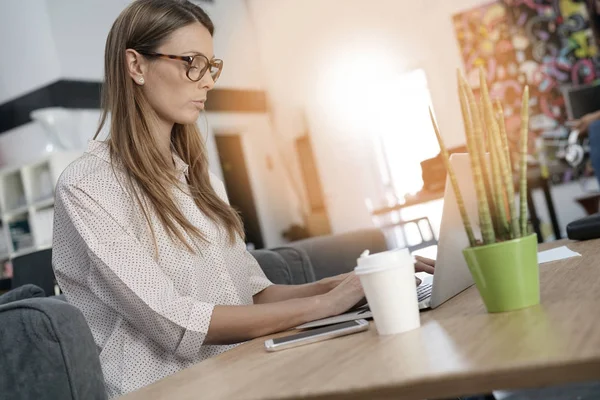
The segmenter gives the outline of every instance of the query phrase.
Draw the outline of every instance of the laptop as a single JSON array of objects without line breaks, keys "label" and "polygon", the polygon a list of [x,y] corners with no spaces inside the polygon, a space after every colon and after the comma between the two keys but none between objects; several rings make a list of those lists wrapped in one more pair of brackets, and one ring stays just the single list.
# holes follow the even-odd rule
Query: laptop
[{"label": "laptop", "polygon": [[[474,284],[472,277],[462,254],[462,250],[470,245],[468,240],[460,214],[455,194],[448,176],[445,188],[443,209],[435,272],[433,276],[427,276],[417,288],[419,306],[421,310],[434,309]],[[454,170],[470,221],[476,237],[480,236],[478,219],[476,193],[471,172],[469,154],[455,153],[450,156],[450,162]],[[367,304],[352,311],[340,315],[311,322],[298,326],[297,329],[313,328],[363,318],[373,318]]]}]

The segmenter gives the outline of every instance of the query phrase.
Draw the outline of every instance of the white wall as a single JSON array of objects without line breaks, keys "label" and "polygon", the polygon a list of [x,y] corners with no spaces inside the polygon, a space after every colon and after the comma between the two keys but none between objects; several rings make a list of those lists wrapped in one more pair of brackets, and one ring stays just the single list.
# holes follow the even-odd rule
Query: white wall
[{"label": "white wall", "polygon": [[[0,3],[0,47],[4,53],[0,60],[0,104],[12,100],[57,80],[60,76],[60,67],[45,0],[32,0],[28,1],[4,1]],[[34,123],[29,123],[0,135],[0,167],[13,164],[19,164],[30,161],[45,154],[47,143],[40,126]]]},{"label": "white wall", "polygon": [[[371,75],[381,73],[383,68],[394,73],[407,72],[417,68],[425,69],[431,91],[433,105],[447,145],[452,146],[464,143],[462,124],[455,86],[455,70],[463,67],[450,16],[456,12],[489,2],[489,0],[429,0],[425,1],[395,0],[372,0],[367,3],[361,0],[250,0],[251,14],[257,28],[259,48],[266,74],[265,83],[271,96],[275,117],[275,126],[290,150],[294,137],[302,133],[303,128],[298,115],[307,112],[318,165],[334,232],[341,232],[371,225],[364,199],[381,197],[369,129],[353,123],[354,119],[364,113],[365,105],[362,101]],[[344,61],[365,64],[364,57],[373,57],[372,68],[365,68],[364,74],[357,76],[341,90],[346,97],[355,98],[346,108],[347,122],[338,116],[339,111],[325,101],[333,80],[345,73],[343,68],[334,73],[330,70]],[[409,146],[412,138],[407,135],[406,141]]]},{"label": "white wall", "polygon": [[218,83],[218,87],[229,87],[239,89],[251,89],[260,90],[264,88],[263,83],[264,79],[261,61],[257,56],[258,47],[256,34],[245,0],[219,0],[212,3],[196,2],[208,13],[215,25],[214,44],[216,57],[224,59],[224,68]]},{"label": "white wall", "polygon": [[0,6],[0,44],[3,54],[0,58],[0,104],[13,99],[58,79],[60,75],[60,68],[54,40],[52,34],[45,0],[29,0],[25,1],[1,1]]},{"label": "white wall", "polygon": [[54,38],[61,66],[61,78],[66,79],[89,80],[97,81],[103,79],[104,53],[105,41],[112,24],[122,10],[129,4],[129,0],[46,0]]}]

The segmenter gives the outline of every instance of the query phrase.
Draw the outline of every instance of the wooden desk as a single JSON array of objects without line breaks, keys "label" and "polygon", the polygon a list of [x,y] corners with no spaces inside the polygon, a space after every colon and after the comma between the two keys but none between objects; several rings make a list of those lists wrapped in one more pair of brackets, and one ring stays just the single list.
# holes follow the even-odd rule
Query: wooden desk
[{"label": "wooden desk", "polygon": [[600,379],[600,240],[577,243],[564,241],[541,245],[546,248],[569,243],[569,247],[583,256],[541,265],[542,305],[511,313],[487,314],[476,290],[472,287],[435,310],[423,313],[421,329],[395,336],[379,337],[372,325],[369,331],[325,342],[271,354],[264,351],[262,338],[252,341],[124,397],[128,400],[179,399],[296,399],[304,396],[317,399],[410,399],[441,398],[503,389],[532,387]]}]

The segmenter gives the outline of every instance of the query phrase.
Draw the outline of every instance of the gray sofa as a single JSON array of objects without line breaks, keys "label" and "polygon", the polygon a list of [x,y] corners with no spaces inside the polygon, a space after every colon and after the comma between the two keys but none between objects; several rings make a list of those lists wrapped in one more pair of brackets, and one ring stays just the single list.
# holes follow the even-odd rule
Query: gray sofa
[{"label": "gray sofa", "polygon": [[[43,290],[33,285],[24,285],[0,296],[0,400],[36,399],[41,400],[60,399],[87,400],[106,399],[102,375],[96,347],[89,329],[81,313],[73,306],[56,298],[46,298]],[[301,284],[311,282],[326,276],[347,272],[353,269],[357,257],[366,247],[372,252],[385,250],[385,238],[378,230],[368,230],[349,234],[307,239],[287,246],[269,250],[257,250],[252,253],[269,279],[276,284]],[[51,256],[49,252],[44,260],[38,256],[32,258],[39,268],[51,268],[50,262]],[[28,265],[27,260],[19,260],[24,265]]]},{"label": "gray sofa", "polygon": [[78,309],[62,300],[46,297],[42,289],[33,285],[26,285],[15,289],[0,297],[0,355],[0,399],[82,399],[97,400],[106,399],[103,378],[96,346],[91,333],[83,316]]}]

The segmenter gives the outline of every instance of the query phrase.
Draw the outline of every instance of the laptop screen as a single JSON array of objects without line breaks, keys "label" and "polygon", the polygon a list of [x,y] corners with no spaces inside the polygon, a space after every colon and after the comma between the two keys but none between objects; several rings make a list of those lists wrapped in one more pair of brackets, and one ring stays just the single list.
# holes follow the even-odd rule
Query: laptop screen
[{"label": "laptop screen", "polygon": [[567,89],[564,91],[565,103],[569,119],[578,119],[587,114],[593,112],[600,110],[600,85],[590,85]]}]

